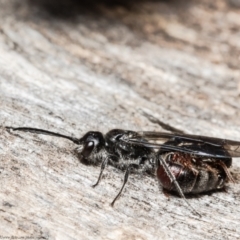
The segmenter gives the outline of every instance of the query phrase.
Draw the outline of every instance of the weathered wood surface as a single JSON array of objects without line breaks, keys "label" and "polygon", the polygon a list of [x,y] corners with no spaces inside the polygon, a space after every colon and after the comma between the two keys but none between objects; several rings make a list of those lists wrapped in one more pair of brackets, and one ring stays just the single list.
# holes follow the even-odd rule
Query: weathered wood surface
[{"label": "weathered wood surface", "polygon": [[[64,140],[52,137],[23,133],[10,134],[4,130],[4,126],[29,126],[42,128],[76,136],[80,136],[89,130],[97,130],[105,132],[113,128],[120,128],[138,130],[162,130],[158,123],[165,123],[190,133],[214,136],[240,140],[240,70],[240,11],[224,0],[210,1],[134,1],[123,4],[107,4],[99,2],[86,5],[78,1],[50,1],[0,0],[0,123],[2,127],[0,135],[0,179],[1,183],[0,196],[0,239],[8,237],[28,237],[46,239],[240,239],[240,164],[238,159],[234,160],[232,170],[236,183],[229,186],[228,192],[220,192],[189,199],[190,203],[203,215],[201,219],[191,213],[180,198],[172,196],[168,199],[158,188],[157,179],[141,176],[132,176],[124,193],[113,210],[109,204],[119,189],[123,177],[123,173],[108,166],[101,184],[95,190],[91,186],[98,178],[99,168],[82,165],[73,153],[74,145]],[[161,122],[156,122],[150,117],[144,116],[144,111]]]}]

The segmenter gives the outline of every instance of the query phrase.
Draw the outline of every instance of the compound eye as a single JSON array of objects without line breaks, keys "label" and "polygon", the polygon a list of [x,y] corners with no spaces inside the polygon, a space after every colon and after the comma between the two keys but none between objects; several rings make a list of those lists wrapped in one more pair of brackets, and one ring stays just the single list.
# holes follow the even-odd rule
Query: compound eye
[{"label": "compound eye", "polygon": [[81,155],[82,153],[82,156],[86,158],[89,157],[92,152],[94,148],[94,142],[92,141],[90,141],[86,143],[83,149]]}]

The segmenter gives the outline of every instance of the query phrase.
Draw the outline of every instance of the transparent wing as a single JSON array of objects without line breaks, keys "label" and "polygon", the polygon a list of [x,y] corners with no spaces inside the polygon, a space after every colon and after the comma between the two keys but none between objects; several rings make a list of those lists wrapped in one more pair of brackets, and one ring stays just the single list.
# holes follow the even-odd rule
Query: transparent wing
[{"label": "transparent wing", "polygon": [[143,131],[141,132],[137,132],[130,137],[126,138],[125,141],[135,144],[140,145],[151,148],[159,149],[169,151],[176,151],[188,153],[194,155],[205,157],[219,158],[240,157],[240,141],[236,141],[218,138],[214,138],[205,136],[177,133],[155,132]]}]

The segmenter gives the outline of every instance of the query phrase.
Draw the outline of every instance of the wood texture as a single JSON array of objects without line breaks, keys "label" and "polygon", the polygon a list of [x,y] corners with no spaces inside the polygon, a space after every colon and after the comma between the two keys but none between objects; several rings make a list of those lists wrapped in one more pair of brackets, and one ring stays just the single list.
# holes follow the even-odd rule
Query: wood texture
[{"label": "wood texture", "polygon": [[13,236],[37,239],[240,239],[240,166],[239,159],[234,159],[231,171],[237,184],[229,184],[228,191],[202,195],[188,200],[203,215],[201,219],[191,213],[182,200],[175,196],[165,196],[158,187],[157,180],[146,176],[132,176],[123,195],[112,209],[109,204],[119,190],[124,173],[109,166],[101,183],[95,190],[91,186],[98,178],[99,168],[82,165],[73,153],[75,146],[66,140],[26,133],[9,134],[3,126],[28,126],[42,128],[79,137],[89,130],[98,130],[104,132],[114,128],[138,130],[162,130],[162,124],[177,128],[188,133],[199,134],[240,140],[240,70],[240,10],[225,0],[207,1],[135,1],[117,2],[52,1],[0,0],[0,183],[0,239]]}]

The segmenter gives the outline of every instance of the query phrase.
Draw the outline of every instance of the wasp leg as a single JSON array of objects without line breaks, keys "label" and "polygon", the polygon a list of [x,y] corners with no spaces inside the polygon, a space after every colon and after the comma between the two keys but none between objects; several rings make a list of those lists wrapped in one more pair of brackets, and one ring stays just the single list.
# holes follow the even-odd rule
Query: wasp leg
[{"label": "wasp leg", "polygon": [[168,176],[171,180],[176,188],[177,191],[181,198],[183,198],[183,199],[188,206],[194,213],[200,217],[201,217],[201,214],[196,211],[190,204],[187,200],[184,194],[175,177],[171,171],[170,170],[166,162],[163,158],[160,157],[160,159],[158,159],[158,164],[161,164],[163,167]]},{"label": "wasp leg", "polygon": [[116,203],[116,201],[120,196],[128,180],[129,174],[132,167],[135,166],[135,167],[139,165],[134,164],[130,164],[127,168],[124,175],[124,180],[121,188],[119,192],[112,202],[111,205],[113,208],[115,201]]},{"label": "wasp leg", "polygon": [[102,162],[101,166],[101,170],[97,181],[94,185],[92,185],[93,188],[97,186],[101,180],[103,172],[108,162],[108,158],[105,158]]},{"label": "wasp leg", "polygon": [[235,183],[234,179],[231,174],[229,170],[225,164],[224,162],[220,161],[216,164],[220,166],[221,166],[225,173],[227,177],[230,182]]}]

